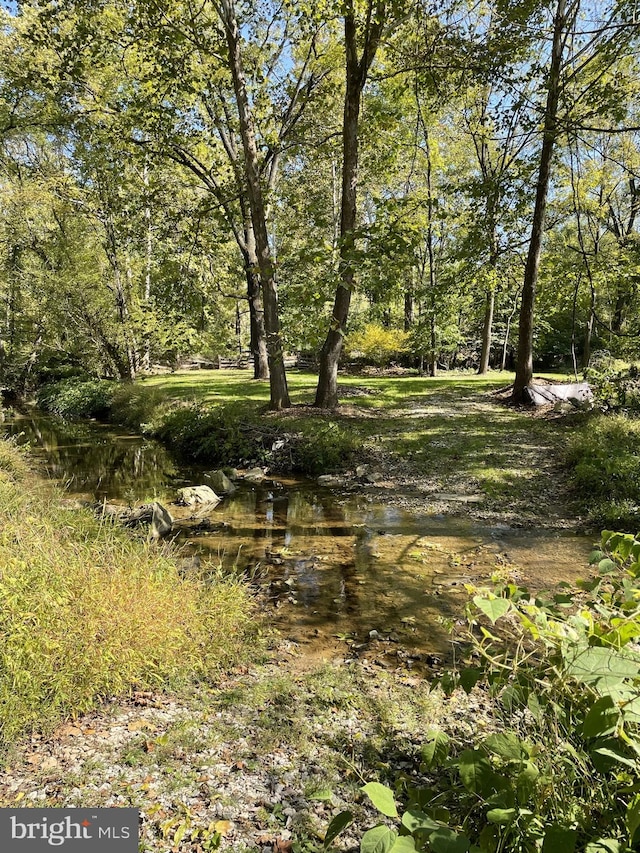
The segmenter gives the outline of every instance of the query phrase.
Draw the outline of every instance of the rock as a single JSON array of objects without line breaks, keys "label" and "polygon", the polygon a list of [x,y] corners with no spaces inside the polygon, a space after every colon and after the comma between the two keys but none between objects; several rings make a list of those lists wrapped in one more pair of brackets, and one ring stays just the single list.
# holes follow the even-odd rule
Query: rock
[{"label": "rock", "polygon": [[179,503],[186,506],[209,505],[214,505],[220,502],[220,498],[209,486],[203,485],[198,486],[185,487],[178,490],[177,499]]},{"label": "rock", "polygon": [[586,381],[581,383],[544,385],[530,384],[525,390],[526,397],[532,405],[539,406],[554,404],[560,401],[568,402],[574,406],[579,407],[592,403],[593,395],[590,386]]},{"label": "rock", "polygon": [[368,465],[360,465],[356,467],[355,471],[357,479],[364,479],[368,474],[370,469]]},{"label": "rock", "polygon": [[152,510],[150,533],[152,539],[159,539],[165,537],[172,531],[173,525],[173,518],[166,508],[158,502],[153,502],[151,506]]},{"label": "rock", "polygon": [[319,486],[334,488],[344,487],[346,484],[346,478],[338,475],[332,475],[328,474],[319,476],[317,482]]},{"label": "rock", "polygon": [[215,493],[218,495],[224,495],[231,494],[236,491],[236,487],[228,476],[221,470],[217,470],[205,475]]},{"label": "rock", "polygon": [[244,481],[252,483],[257,483],[262,482],[265,478],[265,473],[261,468],[255,467],[245,472],[244,477]]},{"label": "rock", "polygon": [[367,483],[374,484],[381,482],[385,479],[384,475],[379,472],[372,472],[366,474],[364,479]]}]

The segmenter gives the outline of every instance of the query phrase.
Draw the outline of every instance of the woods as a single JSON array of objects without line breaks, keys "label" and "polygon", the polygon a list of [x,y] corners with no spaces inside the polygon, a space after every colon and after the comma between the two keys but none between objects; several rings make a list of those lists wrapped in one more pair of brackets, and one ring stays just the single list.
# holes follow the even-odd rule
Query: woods
[{"label": "woods", "polygon": [[520,399],[535,367],[586,367],[594,351],[631,359],[638,353],[638,141],[637,25],[632,4],[544,3],[519,4],[497,1],[481,8],[453,3],[432,9],[421,2],[366,0],[339,5],[250,3],[68,3],[9,3],[2,13],[1,139],[2,382],[17,386],[81,367],[92,375],[131,379],[154,364],[175,364],[182,355],[198,352],[209,358],[249,352],[257,379],[270,379],[272,409],[289,406],[283,354],[304,352],[320,365],[316,406],[335,407],[338,364],[358,349],[367,331],[388,330],[399,342],[384,358],[436,374],[438,367],[516,367],[515,398]]}]

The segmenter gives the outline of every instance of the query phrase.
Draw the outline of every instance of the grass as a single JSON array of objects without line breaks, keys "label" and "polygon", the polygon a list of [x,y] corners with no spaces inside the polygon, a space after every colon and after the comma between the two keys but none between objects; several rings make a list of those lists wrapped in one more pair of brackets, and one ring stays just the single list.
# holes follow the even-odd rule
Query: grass
[{"label": "grass", "polygon": [[227,579],[205,586],[200,580],[180,577],[172,558],[112,525],[99,522],[90,512],[64,509],[58,491],[31,475],[18,451],[6,442],[0,442],[0,514],[4,522],[0,533],[0,636],[0,747],[5,747],[30,730],[49,729],[60,720],[83,713],[106,698],[137,688],[159,688],[212,678],[245,654],[246,641],[255,635],[252,604],[241,584]]}]

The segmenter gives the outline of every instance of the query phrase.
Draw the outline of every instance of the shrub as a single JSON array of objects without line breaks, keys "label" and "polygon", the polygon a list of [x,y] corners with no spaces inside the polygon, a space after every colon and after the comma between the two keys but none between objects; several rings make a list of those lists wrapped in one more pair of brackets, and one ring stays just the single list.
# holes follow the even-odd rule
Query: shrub
[{"label": "shrub", "polygon": [[579,496],[596,522],[636,529],[640,523],[640,420],[619,414],[615,415],[599,415],[589,418],[568,444],[567,459],[572,468],[572,479]]},{"label": "shrub", "polygon": [[153,434],[183,457],[196,461],[219,466],[250,463],[263,464],[269,461],[277,432],[276,428],[260,423],[255,412],[242,403],[207,408],[197,405],[177,408],[165,415]]},{"label": "shrub", "polygon": [[[0,636],[0,745],[5,746],[32,728],[48,728],[62,718],[85,712],[100,700],[136,687],[153,688],[212,676],[242,655],[251,627],[252,606],[241,583],[224,579],[205,584],[196,578],[181,577],[171,559],[110,524],[100,524],[89,511],[73,512],[60,508],[58,494],[49,484],[9,475],[0,480],[0,512],[4,521],[0,538]],[[20,461],[6,464],[17,452],[5,446],[0,458],[3,468],[19,469]]]},{"label": "shrub", "polygon": [[349,335],[346,342],[347,351],[350,355],[363,357],[365,361],[380,366],[385,366],[405,352],[407,348],[407,334],[397,329],[391,329],[375,324],[367,324],[363,330]]},{"label": "shrub", "polygon": [[307,421],[301,425],[302,432],[295,437],[290,446],[290,460],[292,469],[311,476],[334,471],[344,467],[358,447],[359,441],[348,429],[336,422],[313,422]]},{"label": "shrub", "polygon": [[58,382],[43,386],[37,393],[37,403],[40,408],[64,418],[93,418],[104,419],[108,416],[114,394],[117,388],[117,383],[107,380],[94,380],[81,381],[74,379],[65,379]]}]

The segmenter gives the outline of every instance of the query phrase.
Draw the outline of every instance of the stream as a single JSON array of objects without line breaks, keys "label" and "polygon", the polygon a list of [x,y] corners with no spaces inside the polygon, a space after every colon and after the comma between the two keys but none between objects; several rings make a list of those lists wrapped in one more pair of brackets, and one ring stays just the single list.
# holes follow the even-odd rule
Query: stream
[{"label": "stream", "polygon": [[[202,568],[235,568],[259,585],[274,607],[275,621],[296,655],[301,650],[305,660],[328,657],[358,658],[389,666],[436,666],[450,652],[449,624],[462,616],[467,584],[487,584],[495,572],[537,589],[585,575],[592,539],[569,532],[520,530],[505,524],[488,526],[463,518],[408,511],[383,502],[374,486],[353,493],[324,489],[309,480],[275,477],[258,484],[238,483],[238,490],[215,507],[197,513],[203,531],[182,533],[180,543],[185,567],[197,557]],[[70,497],[130,504],[159,500],[175,514],[181,511],[171,505],[178,487],[206,483],[206,469],[181,465],[159,443],[97,423],[69,423],[36,412],[6,415],[5,432],[30,448],[48,476],[63,485]]]}]

